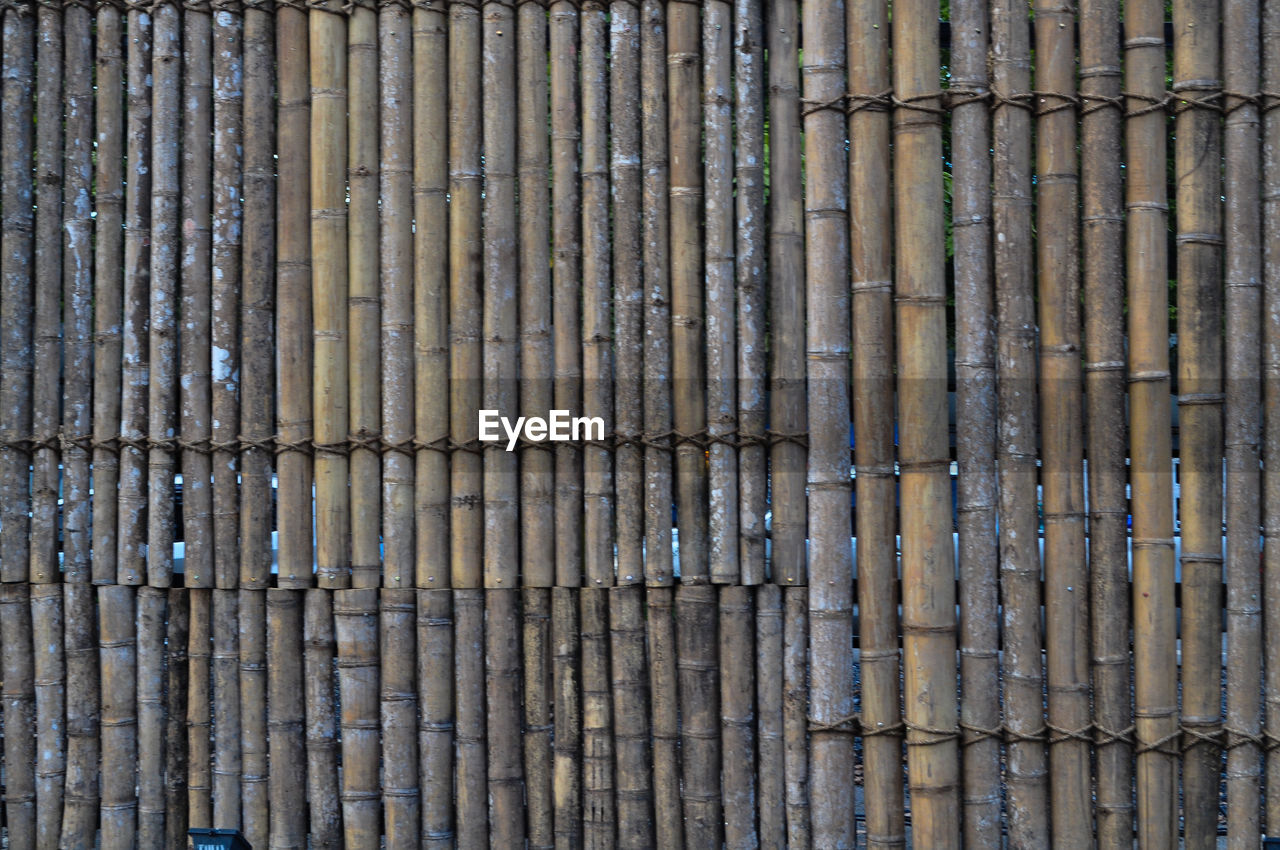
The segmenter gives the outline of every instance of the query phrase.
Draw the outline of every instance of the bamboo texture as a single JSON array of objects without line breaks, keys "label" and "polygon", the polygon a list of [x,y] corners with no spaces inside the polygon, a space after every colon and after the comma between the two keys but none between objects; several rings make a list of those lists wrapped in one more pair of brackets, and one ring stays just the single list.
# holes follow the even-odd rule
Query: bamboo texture
[{"label": "bamboo texture", "polygon": [[[785,788],[785,752],[783,732],[783,714],[784,694],[781,662],[784,642],[783,591],[776,584],[762,584],[755,591],[756,700],[756,720],[757,764],[773,765],[772,769],[760,773],[757,784],[759,844],[764,847],[785,847],[787,826]],[[784,770],[778,770],[777,765],[784,765]]]},{"label": "bamboo texture", "polygon": [[165,774],[165,755],[167,734],[164,669],[167,610],[167,590],[145,585],[138,589],[136,599],[136,698],[137,720],[137,846],[161,846],[165,840],[166,803]]},{"label": "bamboo texture", "polygon": [[583,719],[580,697],[580,621],[577,599],[569,589],[556,587],[551,590],[551,622],[553,714],[552,800],[556,848],[583,846],[582,766],[580,762]]},{"label": "bamboo texture", "polygon": [[755,699],[756,685],[753,662],[755,654],[754,613],[751,587],[736,585],[719,589],[719,655],[722,673],[720,677],[725,841],[729,847],[757,847],[756,807],[757,793],[754,764],[755,745]]},{"label": "bamboo texture", "polygon": [[66,738],[64,721],[67,695],[66,662],[63,645],[64,603],[62,587],[48,582],[31,586],[30,615],[32,627],[35,740],[34,787],[35,803],[35,849],[55,848],[59,845],[66,771]]},{"label": "bamboo texture", "polygon": [[267,719],[270,773],[268,783],[270,802],[270,847],[275,850],[301,850],[307,846],[307,771],[304,734],[303,594],[295,590],[271,589],[266,592],[267,642]]},{"label": "bamboo texture", "polygon": [[417,730],[418,700],[416,689],[416,603],[414,591],[406,588],[386,588],[381,591],[379,601],[379,621],[381,725],[383,773],[380,786],[387,850],[403,850],[419,846],[420,809]]},{"label": "bamboo texture", "polygon": [[654,833],[659,847],[684,847],[684,831],[680,808],[679,781],[677,679],[673,589],[649,586],[646,590],[646,646],[648,659],[652,721],[654,820]]},{"label": "bamboo texture", "polygon": [[617,844],[620,850],[637,850],[653,845],[653,826],[650,811],[652,792],[650,769],[649,701],[647,688],[643,591],[639,587],[622,585],[609,592],[609,642],[613,708],[613,730],[617,784],[616,788]]},{"label": "bamboo texture", "polygon": [[241,782],[243,771],[241,744],[240,661],[238,591],[218,589],[212,592],[212,709],[214,722],[213,763],[213,825],[217,828],[238,828],[242,820]]},{"label": "bamboo texture", "polygon": [[189,665],[188,661],[190,614],[188,589],[175,587],[169,589],[167,597],[167,619],[164,638],[165,738],[164,747],[165,843],[168,847],[183,843],[188,833],[187,784],[189,769],[187,745],[187,700],[189,688]]},{"label": "bamboo texture", "polygon": [[[1280,739],[1280,666],[1274,660],[1280,652],[1280,568],[1280,508],[1274,500],[1280,493],[1280,472],[1273,463],[1263,469],[1262,496],[1262,522],[1264,545],[1262,564],[1262,589],[1265,672],[1264,678],[1265,741]],[[1262,330],[1263,428],[1263,462],[1280,456],[1280,363],[1280,320],[1274,312],[1280,301],[1280,252],[1274,243],[1263,240],[1263,315],[1265,319]],[[1272,108],[1264,115],[1261,129],[1262,155],[1262,232],[1273,232],[1280,224],[1280,114]],[[1273,749],[1268,752],[1264,765],[1265,799],[1265,824],[1280,823],[1280,755]],[[1275,38],[1262,38],[1262,85],[1273,89],[1280,85],[1280,47]],[[1280,34],[1280,4],[1268,3],[1263,6],[1260,34]]]},{"label": "bamboo texture", "polygon": [[188,633],[188,685],[187,706],[188,750],[187,807],[191,827],[211,828],[213,824],[212,727],[212,651],[213,635],[211,590],[201,588],[189,590],[187,599]]},{"label": "bamboo texture", "polygon": [[520,670],[521,666],[520,631],[514,628],[502,628],[498,624],[518,622],[520,592],[512,587],[484,594],[486,624],[484,641],[486,661],[484,699],[487,726],[486,731],[490,841],[492,846],[522,846],[525,841],[525,827],[522,809],[524,798],[523,756],[520,739],[522,716]]},{"label": "bamboo texture", "polygon": [[724,837],[723,804],[721,781],[720,692],[718,663],[717,588],[704,584],[681,584],[675,591],[675,628],[680,716],[681,788],[685,840],[690,847],[719,847]]},{"label": "bamboo texture", "polygon": [[310,842],[313,847],[334,848],[341,846],[342,830],[337,751],[337,732],[338,720],[334,703],[335,688],[335,625],[333,615],[334,597],[322,589],[313,589],[306,592],[303,602],[303,636],[304,646],[303,675],[306,745],[306,799],[309,805],[309,824]]},{"label": "bamboo texture", "polygon": [[63,638],[67,679],[66,704],[67,767],[60,842],[71,850],[90,850],[94,847],[99,797],[100,714],[101,698],[98,674],[99,667],[95,589],[87,583],[68,583],[63,585],[65,630]]},{"label": "bamboo texture", "polygon": [[552,785],[552,734],[554,729],[552,713],[550,630],[551,605],[549,588],[527,587],[522,590],[523,710],[523,752],[526,801],[527,839],[530,847],[545,848],[554,846],[554,823]]},{"label": "bamboo texture", "polygon": [[452,594],[446,590],[419,590],[417,594],[417,676],[419,704],[421,708],[418,729],[419,770],[422,790],[421,835],[424,846],[432,850],[454,846],[455,822],[452,800],[454,783],[455,711],[453,666],[454,652],[454,608]]},{"label": "bamboo texture", "polygon": [[267,693],[267,641],[266,616],[267,594],[260,590],[241,589],[238,593],[238,682],[241,762],[240,793],[243,829],[247,841],[254,846],[268,846],[270,832],[270,775]]},{"label": "bamboo texture", "polygon": [[335,593],[333,599],[334,632],[336,637],[342,771],[341,784],[343,846],[355,848],[377,848],[380,843],[381,829],[379,779],[380,748],[379,743],[379,658],[377,589],[371,588],[356,588]]},{"label": "bamboo texture", "polygon": [[606,590],[590,587],[579,593],[580,613],[582,750],[581,754],[583,781],[583,847],[593,850],[604,850],[615,846],[616,813],[614,787],[615,752],[612,732],[613,708],[609,667],[608,594]]},{"label": "bamboo texture", "polygon": [[485,664],[485,594],[474,588],[455,591],[453,608],[454,622],[453,663],[456,722],[455,741],[456,751],[454,773],[456,790],[445,799],[453,798],[458,847],[481,848],[489,841],[488,808],[488,777],[486,761]]},{"label": "bamboo texture", "polygon": [[[99,635],[98,641],[101,676],[100,714],[102,775],[114,777],[116,781],[101,783],[100,824],[104,850],[133,847],[137,833],[138,800],[134,780],[138,756],[137,655],[135,623],[134,588],[122,584],[98,588]],[[22,668],[10,666],[16,639],[22,639],[21,626],[28,621],[18,607],[0,620],[9,633],[0,635],[5,647],[5,699],[6,747],[8,751],[13,729],[22,729],[22,692],[18,687]],[[21,773],[14,770],[23,763],[6,752],[7,817],[10,840],[18,844],[24,840],[24,822],[21,818]],[[2,585],[3,601],[11,606],[22,586]],[[30,734],[15,736],[29,742]]]}]

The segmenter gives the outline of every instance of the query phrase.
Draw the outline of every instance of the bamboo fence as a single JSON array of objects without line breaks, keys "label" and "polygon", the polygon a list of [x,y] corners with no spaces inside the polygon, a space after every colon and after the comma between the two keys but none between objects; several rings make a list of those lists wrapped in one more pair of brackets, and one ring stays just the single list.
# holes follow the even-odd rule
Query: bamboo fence
[{"label": "bamboo fence", "polygon": [[[10,0],[0,13],[0,839],[16,848],[182,847],[193,827],[238,828],[256,848],[1086,847],[1252,846],[1280,823],[1280,474],[1280,197],[1280,0],[1016,2],[749,0],[221,0],[153,3]],[[491,441],[480,410],[506,419]],[[555,410],[578,422],[560,441]]]}]

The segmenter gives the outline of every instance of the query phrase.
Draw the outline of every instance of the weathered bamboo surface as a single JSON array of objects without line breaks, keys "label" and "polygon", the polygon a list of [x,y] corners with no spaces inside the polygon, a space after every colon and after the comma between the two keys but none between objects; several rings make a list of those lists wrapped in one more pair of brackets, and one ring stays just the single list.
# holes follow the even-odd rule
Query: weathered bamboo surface
[{"label": "weathered bamboo surface", "polygon": [[1280,821],[1280,0],[884,3],[855,0],[99,0],[6,0],[0,11],[0,839],[11,849],[181,847],[189,827],[236,828],[260,848],[756,848],[1076,846],[1252,847]]}]

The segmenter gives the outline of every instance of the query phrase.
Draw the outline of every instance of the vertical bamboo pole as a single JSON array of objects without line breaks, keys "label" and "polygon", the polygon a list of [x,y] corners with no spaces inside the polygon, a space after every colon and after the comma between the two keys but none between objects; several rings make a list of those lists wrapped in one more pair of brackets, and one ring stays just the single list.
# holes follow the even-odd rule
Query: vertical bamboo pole
[{"label": "vertical bamboo pole", "polygon": [[[1280,664],[1274,660],[1280,657],[1280,472],[1274,460],[1280,455],[1280,268],[1280,248],[1273,239],[1261,242],[1263,253],[1263,307],[1266,320],[1263,326],[1263,473],[1262,492],[1264,543],[1263,562],[1264,656],[1267,660],[1264,679],[1265,715],[1264,733],[1269,748],[1265,764],[1265,826],[1274,831],[1280,822],[1280,751],[1274,743],[1280,739]],[[1261,130],[1263,159],[1261,195],[1263,200],[1262,233],[1274,233],[1280,226],[1280,111],[1276,107],[1277,99],[1266,99]],[[1280,39],[1262,38],[1262,91],[1280,91]],[[1280,32],[1280,2],[1266,2],[1263,8],[1261,32],[1271,35]]]},{"label": "vertical bamboo pole", "polygon": [[844,148],[847,127],[838,105],[845,92],[844,4],[838,3],[805,6],[802,11],[805,151],[805,185],[808,418],[810,425],[809,499],[811,576],[810,609],[810,715],[815,725],[811,739],[810,765],[813,785],[813,842],[820,847],[845,848],[854,845],[854,740],[842,724],[854,713],[852,671],[853,603],[848,429],[850,420],[849,377],[850,337],[849,285],[848,173]]},{"label": "vertical bamboo pole", "polygon": [[[614,431],[613,400],[613,377],[614,373],[610,247],[611,226],[610,213],[608,98],[609,72],[607,62],[609,22],[606,3],[594,0],[583,5],[581,16],[582,155],[581,204],[583,245],[581,346],[584,382],[581,409],[585,416],[602,418],[606,435]],[[614,583],[614,508],[613,459],[606,445],[589,442],[584,446],[584,567],[590,587],[608,587]]]},{"label": "vertical bamboo pole", "polygon": [[522,717],[521,705],[519,601],[519,591],[515,588],[496,588],[485,591],[485,690],[486,739],[488,747],[488,819],[491,827],[490,845],[494,847],[521,847],[525,844],[523,756],[521,745]]},{"label": "vertical bamboo pole", "polygon": [[1116,733],[1132,724],[1130,678],[1126,476],[1124,354],[1124,330],[1122,324],[1124,223],[1121,190],[1121,87],[1120,46],[1115,34],[1119,27],[1119,4],[1113,0],[1086,0],[1080,5],[1080,85],[1083,108],[1081,117],[1082,247],[1085,320],[1085,394],[1088,468],[1090,605],[1092,616],[1092,679],[1096,741],[1096,829],[1099,847],[1132,847],[1132,761],[1130,744]]},{"label": "vertical bamboo pole", "polygon": [[238,693],[239,697],[241,770],[240,789],[243,828],[246,840],[253,846],[266,846],[270,832],[269,809],[269,786],[270,766],[268,745],[266,611],[267,594],[261,590],[241,589],[238,593],[237,607],[239,614],[237,641],[239,653]]},{"label": "vertical bamboo pole", "polygon": [[[642,201],[643,205],[642,234],[644,366],[643,397],[645,445],[645,583],[652,588],[673,583],[672,528],[672,459],[669,434],[672,426],[671,375],[669,172],[667,118],[666,6],[656,0],[644,0],[641,10],[641,97]],[[659,820],[657,835],[660,842],[679,839],[664,830]],[[664,812],[673,801],[656,796],[655,811]],[[658,749],[655,743],[655,794],[662,794],[656,761]]]},{"label": "vertical bamboo pole", "polygon": [[553,708],[554,723],[553,788],[555,847],[559,850],[582,847],[583,843],[583,820],[581,748],[582,716],[579,698],[579,657],[580,635],[576,592],[573,588],[556,587],[551,590],[551,628],[554,701]]},{"label": "vertical bamboo pole", "polygon": [[782,591],[777,584],[764,584],[755,589],[756,707],[758,769],[757,792],[759,815],[759,845],[766,848],[786,847],[785,756],[783,734],[783,684],[782,669],[784,628]]},{"label": "vertical bamboo pole", "polygon": [[33,108],[35,49],[35,25],[30,4],[11,6],[3,15],[3,83],[0,92],[4,118],[0,124],[0,201],[3,235],[0,262],[0,408],[0,436],[6,445],[0,456],[0,580],[13,583],[29,576],[31,503],[29,490],[31,455],[33,349],[32,326],[34,269],[33,254]]},{"label": "vertical bamboo pole", "polygon": [[720,627],[719,646],[721,670],[721,721],[723,741],[723,777],[726,845],[736,847],[758,847],[756,823],[757,801],[755,710],[756,681],[755,676],[755,617],[751,587],[736,585],[720,589],[719,610]]},{"label": "vertical bamboo pole", "polygon": [[413,323],[413,79],[410,11],[392,4],[379,11],[380,128],[381,132],[380,236],[381,354],[382,381],[381,426],[385,449],[382,458],[382,501],[385,587],[409,589],[414,583],[414,478],[412,444],[414,434],[413,409],[414,328]]},{"label": "vertical bamboo pole", "polygon": [[[447,22],[443,7],[415,5],[413,13],[414,221],[414,312],[416,473],[415,480],[416,546],[415,587],[440,589],[450,585],[450,456],[445,450],[450,436],[448,299],[449,248],[442,236],[448,226],[448,141],[446,132],[448,111]],[[427,832],[428,806],[423,805],[424,836]]]},{"label": "vertical bamboo pole", "polygon": [[766,44],[768,50],[770,206],[769,232],[771,389],[769,414],[772,432],[785,438],[770,442],[770,475],[773,544],[770,574],[773,581],[784,585],[804,585],[807,576],[806,539],[807,535],[806,450],[797,436],[808,429],[805,396],[805,281],[799,45],[799,4],[793,0],[778,0],[767,5]]},{"label": "vertical bamboo pole", "polygon": [[[1257,376],[1261,376],[1262,262],[1260,187],[1259,105],[1241,96],[1224,100],[1225,199],[1226,301],[1225,442],[1226,467],[1227,695],[1227,803],[1227,844],[1233,850],[1250,847],[1262,830],[1261,749],[1245,736],[1257,739],[1261,733],[1262,607],[1261,573],[1254,566],[1262,563],[1259,543],[1262,388]],[[1260,9],[1256,0],[1224,4],[1222,42],[1231,47],[1223,55],[1223,85],[1225,92],[1244,93],[1259,91],[1260,39]]]},{"label": "vertical bamboo pole", "polygon": [[[380,342],[379,207],[380,161],[378,15],[372,3],[350,8],[347,36],[349,106],[346,112],[348,147],[346,154],[348,182],[347,276],[348,291],[345,305],[349,330],[347,342],[349,431],[358,441],[376,438],[381,432]],[[381,583],[380,520],[380,456],[376,446],[356,442],[350,448],[350,518],[352,587],[376,587]]]},{"label": "vertical bamboo pole", "polygon": [[613,418],[619,439],[614,449],[615,525],[614,535],[617,547],[617,584],[640,584],[643,580],[645,490],[642,443],[644,426],[643,393],[644,368],[642,236],[641,232],[642,194],[640,7],[625,0],[610,3],[610,93],[610,176],[613,222],[612,247],[614,349],[615,353]]},{"label": "vertical bamboo pole", "polygon": [[[133,588],[121,585],[101,587],[98,592],[99,656],[101,674],[101,776],[112,780],[101,783],[101,847],[105,850],[125,850],[134,846],[137,833],[137,797],[135,780],[138,753],[137,659]],[[6,747],[32,738],[29,734],[14,735],[12,731],[22,729],[21,701],[5,697]],[[16,607],[0,619],[0,624],[13,631],[0,636],[6,650],[6,664],[16,648],[14,638],[21,638],[22,610]],[[13,769],[20,764],[6,753],[8,765],[6,773],[7,795],[10,800],[20,800],[21,774]],[[9,840],[23,847],[22,821],[17,816],[17,804],[11,803],[8,812]],[[4,670],[5,692],[14,693],[20,668],[14,667]],[[8,603],[23,585],[0,585],[0,602]]]},{"label": "vertical bamboo pole", "polygon": [[460,848],[481,848],[488,844],[487,770],[485,745],[486,717],[485,692],[485,592],[478,589],[454,590],[454,655],[456,719],[456,766],[453,801],[457,830],[457,843]]},{"label": "vertical bamboo pole", "polygon": [[681,792],[686,840],[691,847],[719,847],[723,839],[722,793],[720,779],[721,758],[717,621],[717,589],[711,585],[681,584],[675,591],[676,641],[680,706]]},{"label": "vertical bamboo pole", "polygon": [[416,671],[419,703],[421,707],[418,731],[418,746],[422,795],[422,814],[421,835],[423,847],[435,850],[454,847],[454,822],[453,813],[455,713],[453,665],[454,652],[453,599],[451,590],[419,590],[417,594],[417,666]]},{"label": "vertical bamboo pole", "polygon": [[267,594],[267,717],[269,750],[270,846],[273,850],[304,850],[307,846],[307,807],[306,759],[304,745],[304,682],[302,594],[286,589],[268,589]]},{"label": "vertical bamboo pole", "polygon": [[652,709],[654,826],[657,846],[678,848],[685,847],[680,801],[679,754],[679,719],[677,697],[676,641],[674,615],[674,589],[649,586],[646,591],[646,641]]},{"label": "vertical bamboo pole", "polygon": [[783,697],[784,771],[786,802],[787,847],[810,847],[811,825],[809,783],[808,736],[808,588],[801,586],[784,589]]},{"label": "vertical bamboo pole", "polygon": [[147,585],[139,589],[137,597],[137,746],[138,814],[137,845],[141,847],[156,847],[165,844],[165,753],[167,736],[164,663],[168,591]]},{"label": "vertical bamboo pole", "polygon": [[738,554],[742,584],[762,584],[766,574],[766,538],[765,519],[768,502],[768,457],[764,441],[768,422],[766,315],[766,227],[764,188],[765,159],[764,40],[764,15],[760,0],[735,0],[733,60],[736,141],[734,166],[736,230],[737,356],[737,428],[739,436],[738,467],[740,501]]},{"label": "vertical bamboo pole", "polygon": [[[244,16],[229,9],[218,9],[212,19],[213,181],[211,245],[206,248],[200,236],[184,234],[184,270],[187,239],[210,253],[212,270],[210,342],[211,348],[211,379],[214,572],[217,588],[237,588],[240,572],[238,436],[240,432],[239,387],[242,370],[239,319],[241,289],[243,156],[245,148],[244,103]],[[211,24],[208,15],[187,13],[188,43],[203,42]],[[207,82],[203,63],[196,78],[189,74],[183,78],[188,89]],[[201,176],[209,173],[206,164],[190,161]],[[250,345],[266,347],[267,339],[253,339]],[[184,160],[189,151],[184,140]]]},{"label": "vertical bamboo pole", "polygon": [[384,588],[380,595],[379,641],[381,660],[381,723],[383,771],[381,785],[386,850],[408,850],[419,847],[420,806],[419,801],[417,722],[418,702],[415,683],[417,668],[415,627],[416,607],[414,592],[408,588]]},{"label": "vertical bamboo pole", "polygon": [[[553,329],[553,402],[556,409],[579,410],[582,396],[581,327],[581,227],[578,153],[581,136],[578,103],[579,4],[568,0],[553,0],[550,7],[550,63],[552,198],[552,302],[558,306]],[[577,447],[562,444],[555,447],[556,486],[555,518],[556,586],[577,587],[582,583],[582,457]]]},{"label": "vertical bamboo pole", "polygon": [[213,638],[212,672],[213,676],[214,755],[213,774],[213,826],[217,828],[240,828],[242,809],[240,796],[242,772],[239,664],[240,660],[238,595],[236,591],[219,589],[214,591],[212,600]]},{"label": "vertical bamboo pole", "polygon": [[1003,681],[1006,724],[1013,735],[1007,750],[1007,795],[1010,841],[1040,847],[1048,842],[1047,782],[1044,744],[1035,737],[1043,727],[1043,682],[1040,631],[1040,571],[1036,501],[1035,347],[1036,341],[1032,272],[1030,65],[1030,51],[1025,6],[1001,1],[991,5],[993,89],[1001,94],[995,105],[993,120],[994,151],[993,221],[996,238],[994,257],[997,327],[998,466],[1000,573],[1003,614]]},{"label": "vertical bamboo pole", "polygon": [[650,768],[650,737],[643,601],[643,589],[634,585],[621,585],[609,592],[609,634],[613,711],[613,736],[616,760],[616,793],[617,843],[620,850],[639,850],[653,845],[653,822]]},{"label": "vertical bamboo pole", "polygon": [[[892,289],[893,259],[891,171],[884,164],[890,161],[890,112],[877,96],[891,87],[887,9],[877,4],[850,4],[845,19],[849,51],[849,112],[850,258],[853,343],[852,372],[853,431],[855,435],[857,564],[859,617],[859,657],[862,667],[862,728],[868,733],[863,742],[868,845],[893,847],[905,838],[899,702],[900,696],[897,607],[896,486],[894,478],[894,354]],[[957,291],[957,316],[963,311]]]},{"label": "vertical bamboo pole", "polygon": [[1125,4],[1125,36],[1126,148],[1133,153],[1125,167],[1127,223],[1126,265],[1128,292],[1128,356],[1133,569],[1133,597],[1138,841],[1144,846],[1169,846],[1177,841],[1177,749],[1168,745],[1178,731],[1176,670],[1168,328],[1168,296],[1166,162],[1162,154],[1166,143],[1165,115],[1158,109],[1147,109],[1165,96],[1165,59],[1162,4],[1148,0],[1136,0]]},{"label": "vertical bamboo pole", "polygon": [[[37,10],[35,113],[35,169],[40,178],[35,182],[34,283],[34,313],[31,438],[33,447],[31,487],[30,582],[39,583],[57,580],[61,449],[57,445],[60,415],[62,346],[61,322],[63,154],[62,137],[64,128],[62,85],[63,23],[59,10],[42,6]],[[44,841],[48,833],[41,827],[39,837]]]},{"label": "vertical bamboo pole", "polygon": [[93,88],[94,64],[86,59],[93,56],[92,17],[85,7],[64,10],[65,161],[64,165],[62,290],[64,371],[61,424],[62,429],[63,499],[62,541],[64,582],[87,583],[91,576],[91,530],[90,453],[92,421],[93,356],[93,127],[94,117]]},{"label": "vertical bamboo pole", "polygon": [[341,783],[343,846],[354,848],[379,848],[381,833],[379,767],[381,752],[379,744],[379,671],[377,601],[377,590],[372,587],[337,591],[333,595],[333,615],[337,646],[337,665],[341,727]]},{"label": "vertical bamboo pole", "polygon": [[[212,409],[213,383],[228,380],[234,365],[236,346],[213,342],[211,332],[213,278],[235,273],[228,267],[225,249],[227,205],[239,206],[239,193],[228,167],[226,145],[242,143],[237,132],[227,139],[227,88],[223,52],[230,48],[220,30],[218,50],[214,52],[209,16],[193,12],[183,16],[185,68],[182,78],[182,158],[181,215],[183,220],[180,274],[181,302],[180,387],[183,490],[184,586],[194,588],[225,586],[227,577],[215,569],[215,559],[221,567],[226,559],[221,550],[222,539],[215,537],[211,483],[214,472],[210,451],[214,415]],[[220,220],[218,268],[216,274],[211,266],[213,237],[213,205],[216,201]],[[219,65],[218,96],[214,98],[212,65],[215,54]],[[211,177],[216,147],[218,157],[216,181]]]},{"label": "vertical bamboo pole", "polygon": [[275,314],[274,269],[276,260],[275,127],[274,103],[276,94],[272,16],[262,7],[245,9],[243,70],[244,76],[243,121],[243,231],[240,310],[240,349],[242,353],[240,391],[240,433],[243,438],[239,459],[241,475],[240,530],[240,588],[262,590],[269,586],[273,555],[271,536],[275,522],[271,440],[274,434],[273,405],[275,390]]},{"label": "vertical bamboo pole", "polygon": [[614,794],[614,741],[612,735],[612,706],[609,667],[608,596],[606,591],[591,587],[577,592],[581,615],[583,816],[584,825],[583,846],[589,850],[604,850],[615,847],[616,812]]},{"label": "vertical bamboo pole", "polygon": [[523,615],[522,621],[524,726],[523,733],[524,767],[529,847],[542,849],[554,847],[554,818],[552,788],[552,709],[550,634],[551,592],[545,587],[526,587],[522,589]]},{"label": "vertical bamboo pole", "polygon": [[337,735],[334,700],[335,689],[334,670],[335,645],[332,594],[326,589],[311,589],[304,596],[303,630],[304,640],[304,693],[306,713],[306,749],[307,767],[306,798],[310,806],[310,844],[316,848],[338,848],[342,843],[341,812],[339,805]]},{"label": "vertical bamboo pole", "polygon": [[211,683],[212,679],[212,644],[213,636],[211,591],[207,589],[192,589],[188,596],[188,686],[187,709],[188,744],[188,778],[187,782],[189,822],[192,827],[209,828],[213,826],[213,775]]},{"label": "vertical bamboo pole", "polygon": [[189,590],[173,586],[168,592],[164,650],[165,702],[164,788],[165,800],[165,846],[179,846],[186,841],[189,827],[187,805],[188,754],[187,701],[189,686],[189,671],[188,656],[190,613],[188,601]]},{"label": "vertical bamboo pole", "polygon": [[100,695],[98,675],[97,608],[92,587],[85,583],[66,583],[61,587],[64,593],[65,627],[64,645],[67,676],[67,779],[65,787],[60,843],[69,850],[93,850],[98,816],[99,790],[99,719]]},{"label": "vertical bamboo pole", "polygon": [[1214,99],[1220,92],[1219,2],[1174,2],[1173,90],[1176,94],[1175,161],[1177,204],[1177,266],[1179,314],[1177,383],[1179,411],[1181,499],[1178,507],[1182,531],[1181,726],[1188,731],[1183,744],[1183,828],[1187,847],[1211,847],[1216,840],[1222,750],[1197,735],[1216,736],[1221,728],[1223,529],[1222,361],[1222,256],[1220,104]]},{"label": "vertical bamboo pole", "polygon": [[713,582],[735,584],[740,578],[737,450],[726,442],[737,430],[737,393],[736,298],[733,103],[733,9],[728,0],[712,0],[706,4],[702,22],[702,101],[704,181],[706,360],[706,422],[709,440],[707,465],[709,500],[709,574]]},{"label": "vertical bamboo pole", "polygon": [[34,651],[33,689],[36,726],[35,749],[35,849],[52,850],[59,845],[64,802],[64,782],[66,775],[66,743],[65,726],[67,686],[63,638],[64,617],[62,588],[56,584],[33,584],[31,591],[32,642]]},{"label": "vertical bamboo pole", "polygon": [[[515,57],[514,10],[502,4],[486,3],[482,33],[483,59],[482,85],[484,158],[483,241],[483,367],[482,390],[484,407],[505,412],[519,409],[518,373],[516,182]],[[516,589],[519,579],[519,472],[517,455],[500,443],[490,443],[484,451],[483,506],[484,587]]]},{"label": "vertical bamboo pole", "polygon": [[308,450],[312,435],[312,327],[310,211],[310,165],[311,107],[309,87],[309,49],[306,11],[281,4],[276,7],[276,64],[279,69],[277,127],[277,149],[291,154],[278,160],[276,238],[277,377],[278,463],[278,583],[280,588],[305,588],[313,585],[313,462]]}]

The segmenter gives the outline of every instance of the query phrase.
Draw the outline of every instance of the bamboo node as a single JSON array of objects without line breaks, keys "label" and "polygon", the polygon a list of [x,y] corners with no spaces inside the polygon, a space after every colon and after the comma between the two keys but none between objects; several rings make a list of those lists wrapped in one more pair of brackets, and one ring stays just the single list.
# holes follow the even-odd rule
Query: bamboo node
[{"label": "bamboo node", "polygon": [[1167,370],[1149,370],[1145,371],[1137,371],[1129,373],[1128,380],[1131,383],[1146,382],[1159,382],[1169,380],[1171,376]]},{"label": "bamboo node", "polygon": [[1188,393],[1179,395],[1176,402],[1180,405],[1217,405],[1225,402],[1225,393]]}]

